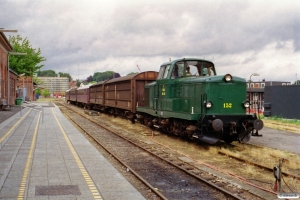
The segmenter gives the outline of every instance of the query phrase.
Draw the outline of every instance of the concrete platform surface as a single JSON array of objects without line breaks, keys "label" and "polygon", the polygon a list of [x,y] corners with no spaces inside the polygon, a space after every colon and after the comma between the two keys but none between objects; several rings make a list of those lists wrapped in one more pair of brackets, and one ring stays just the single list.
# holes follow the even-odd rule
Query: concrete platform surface
[{"label": "concrete platform surface", "polygon": [[145,199],[93,146],[62,114],[59,109],[53,105],[36,103],[23,109],[21,114],[17,107],[11,109],[12,115],[5,120],[0,121],[0,199],[108,199]]}]

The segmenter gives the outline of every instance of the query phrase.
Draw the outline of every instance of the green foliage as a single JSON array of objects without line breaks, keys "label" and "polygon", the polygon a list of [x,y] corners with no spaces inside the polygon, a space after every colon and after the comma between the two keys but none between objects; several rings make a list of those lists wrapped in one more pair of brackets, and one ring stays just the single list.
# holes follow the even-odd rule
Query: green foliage
[{"label": "green foliage", "polygon": [[277,121],[283,123],[291,124],[300,125],[300,120],[296,119],[288,119],[284,118],[281,116],[271,116],[269,117],[264,117],[264,120],[272,120]]},{"label": "green foliage", "polygon": [[89,85],[97,83],[96,81],[92,81],[88,83]]},{"label": "green foliage", "polygon": [[298,80],[294,82],[293,85],[300,85],[300,80]]},{"label": "green foliage", "polygon": [[41,89],[39,88],[37,89],[36,90],[36,94],[41,95],[42,93]]},{"label": "green foliage", "polygon": [[46,70],[40,71],[41,70],[37,71],[37,76],[42,77],[58,77],[58,75],[59,73],[60,77],[68,77],[69,81],[73,80],[71,79],[73,78],[69,75],[71,74],[60,72],[58,72],[58,74],[53,70]]},{"label": "green foliage", "polygon": [[53,70],[45,70],[43,71],[39,71],[37,72],[37,76],[44,77],[57,77],[57,75],[55,71]]},{"label": "green foliage", "polygon": [[50,95],[50,91],[48,89],[44,89],[42,90],[42,94],[44,97],[48,97]]},{"label": "green foliage", "polygon": [[60,77],[68,77],[69,81],[69,83],[72,79],[73,78],[69,75],[71,74],[59,72],[58,75],[59,73]]},{"label": "green foliage", "polygon": [[112,71],[107,71],[103,72],[98,72],[94,73],[92,80],[98,82],[104,81],[107,80],[114,78],[116,78],[120,77],[120,74],[118,73],[116,73]]},{"label": "green foliage", "polygon": [[130,73],[126,75],[137,74],[140,72],[132,72]]},{"label": "green foliage", "polygon": [[80,82],[78,78],[76,81],[76,86],[79,87],[80,87],[81,82]]},{"label": "green foliage", "polygon": [[33,77],[33,82],[37,84],[38,85],[42,85],[44,82],[37,77]]},{"label": "green foliage", "polygon": [[47,60],[42,56],[41,57],[41,53],[40,49],[34,49],[27,38],[24,39],[19,35],[15,36],[9,36],[9,41],[13,48],[13,52],[26,53],[28,54],[26,55],[10,55],[9,58],[9,64],[10,68],[19,74],[25,74],[25,76],[33,76],[33,74],[37,72],[37,71],[44,66],[40,64],[40,63]]},{"label": "green foliage", "polygon": [[88,82],[92,82],[93,80],[93,78],[90,74],[90,76],[86,78],[87,83]]},{"label": "green foliage", "polygon": [[93,81],[94,81],[98,82],[107,80],[111,77],[113,76],[114,72],[112,71],[108,71],[104,72],[98,72],[94,73],[93,77]]}]

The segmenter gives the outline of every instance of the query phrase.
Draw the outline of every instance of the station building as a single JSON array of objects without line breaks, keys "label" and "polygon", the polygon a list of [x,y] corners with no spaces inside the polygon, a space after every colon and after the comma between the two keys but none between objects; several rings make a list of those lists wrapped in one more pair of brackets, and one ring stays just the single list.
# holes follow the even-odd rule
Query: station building
[{"label": "station building", "polygon": [[11,45],[3,32],[2,33],[0,29],[0,110],[6,107],[8,107],[15,104],[16,96],[16,90],[15,90],[17,82],[17,74],[9,68],[9,64],[8,62],[9,58],[9,54],[13,49]]}]

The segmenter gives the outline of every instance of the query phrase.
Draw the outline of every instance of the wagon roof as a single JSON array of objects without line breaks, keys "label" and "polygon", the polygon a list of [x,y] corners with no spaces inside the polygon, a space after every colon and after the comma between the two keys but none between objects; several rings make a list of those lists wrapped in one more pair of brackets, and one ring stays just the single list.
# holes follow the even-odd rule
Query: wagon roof
[{"label": "wagon roof", "polygon": [[81,86],[78,88],[76,89],[79,90],[86,89],[90,87],[92,85],[85,85]]},{"label": "wagon roof", "polygon": [[97,83],[92,84],[90,87],[92,87],[96,86],[101,85],[108,81],[107,79],[106,81],[102,81]]},{"label": "wagon roof", "polygon": [[73,88],[68,89],[70,90],[66,90],[66,92],[77,90],[77,87]]},{"label": "wagon roof", "polygon": [[155,71],[144,71],[146,72],[137,73],[138,74],[133,74],[125,76],[112,79],[106,82],[106,83],[110,83],[122,81],[132,80],[137,79],[141,77],[145,77],[144,76],[145,73],[153,72],[158,73]]}]

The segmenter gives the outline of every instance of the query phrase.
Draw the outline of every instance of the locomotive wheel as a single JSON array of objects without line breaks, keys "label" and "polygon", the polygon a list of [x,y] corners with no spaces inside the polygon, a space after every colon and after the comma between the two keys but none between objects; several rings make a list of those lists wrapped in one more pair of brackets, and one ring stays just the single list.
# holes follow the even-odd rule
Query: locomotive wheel
[{"label": "locomotive wheel", "polygon": [[231,137],[226,137],[223,139],[225,143],[230,144],[235,140]]},{"label": "locomotive wheel", "polygon": [[249,127],[248,129],[241,132],[238,136],[239,141],[242,143],[246,143],[250,140],[251,136],[252,127]]}]

